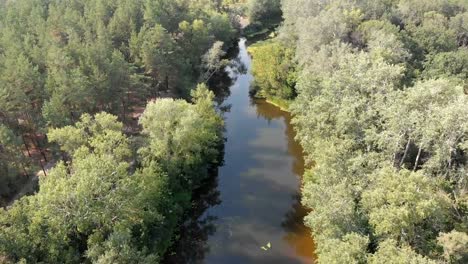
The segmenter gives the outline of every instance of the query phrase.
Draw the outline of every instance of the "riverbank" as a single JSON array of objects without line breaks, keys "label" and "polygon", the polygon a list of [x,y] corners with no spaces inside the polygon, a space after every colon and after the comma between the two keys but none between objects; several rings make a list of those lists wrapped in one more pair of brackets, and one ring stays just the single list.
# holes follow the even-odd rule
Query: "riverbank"
[{"label": "riverbank", "polygon": [[[252,56],[252,72],[256,80],[252,83],[250,92],[253,97],[264,99],[268,102],[280,108],[284,111],[289,112],[289,108],[293,100],[283,98],[292,98],[295,93],[294,89],[294,85],[296,77],[288,72],[283,71],[290,69],[295,69],[289,65],[290,59],[286,50],[280,45],[274,41],[275,33],[271,33],[270,36],[264,38],[264,39],[256,41],[248,48],[249,55]],[[280,59],[276,59],[276,55],[280,56]],[[285,58],[285,62],[284,64],[283,58]]]},{"label": "riverbank", "polygon": [[[261,99],[257,100],[248,94],[253,77],[250,73],[251,67],[251,58],[247,52],[246,39],[239,42],[239,55],[233,59],[235,66],[227,69],[232,80],[229,84],[229,94],[219,107],[229,110],[224,112],[226,142],[224,152],[224,162],[217,175],[203,187],[208,187],[193,203],[193,213],[184,225],[180,235],[181,239],[170,254],[167,263],[259,263],[270,262],[293,263],[314,263],[314,244],[310,230],[303,223],[303,217],[307,212],[300,202],[301,177],[304,170],[304,162],[300,145],[294,140],[295,134],[290,121],[290,114],[283,110]],[[225,90],[219,94],[224,95]]]},{"label": "riverbank", "polygon": [[265,101],[279,108],[283,111],[290,113],[289,107],[292,102],[290,101],[280,99],[270,98],[266,98]]}]

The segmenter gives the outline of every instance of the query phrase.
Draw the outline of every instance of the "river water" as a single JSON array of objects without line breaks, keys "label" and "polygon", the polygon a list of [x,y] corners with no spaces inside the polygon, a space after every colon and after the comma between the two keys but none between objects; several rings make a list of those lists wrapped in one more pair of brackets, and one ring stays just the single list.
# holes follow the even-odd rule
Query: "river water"
[{"label": "river water", "polygon": [[241,74],[233,68],[227,69],[233,82],[229,89],[230,93],[221,105],[225,108],[226,142],[224,152],[224,162],[217,172],[217,176],[212,179],[196,197],[193,214],[182,230],[179,241],[168,259],[170,263],[211,263],[215,264],[278,263],[314,263],[314,244],[310,234],[310,230],[303,225],[303,218],[307,211],[300,205],[300,192],[301,176],[305,170],[301,147],[294,140],[294,131],[290,123],[291,115],[261,100],[253,100],[249,95],[249,88],[253,78],[250,73],[251,59],[247,51],[246,42],[243,38],[239,43],[239,52],[235,60],[245,66]]}]

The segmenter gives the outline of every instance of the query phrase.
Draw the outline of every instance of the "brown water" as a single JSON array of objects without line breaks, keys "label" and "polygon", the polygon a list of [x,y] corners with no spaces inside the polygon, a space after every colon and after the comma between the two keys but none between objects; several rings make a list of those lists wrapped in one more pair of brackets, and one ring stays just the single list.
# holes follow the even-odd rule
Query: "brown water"
[{"label": "brown water", "polygon": [[[244,64],[248,73],[238,73],[232,69],[228,69],[233,82],[230,88],[230,94],[222,105],[229,110],[225,113],[226,131],[225,136],[227,140],[225,146],[224,165],[218,170],[218,175],[206,184],[195,200],[193,214],[182,230],[180,239],[167,261],[171,263],[211,263],[215,264],[274,263],[314,263],[314,244],[310,234],[310,230],[303,225],[303,218],[307,211],[300,204],[300,190],[301,176],[305,170],[301,147],[294,140],[295,133],[290,123],[290,115],[276,107],[261,100],[252,100],[249,96],[249,86],[254,77],[249,73],[251,59],[247,52],[245,40],[240,40],[237,60]],[[263,249],[270,242],[271,248]]]}]

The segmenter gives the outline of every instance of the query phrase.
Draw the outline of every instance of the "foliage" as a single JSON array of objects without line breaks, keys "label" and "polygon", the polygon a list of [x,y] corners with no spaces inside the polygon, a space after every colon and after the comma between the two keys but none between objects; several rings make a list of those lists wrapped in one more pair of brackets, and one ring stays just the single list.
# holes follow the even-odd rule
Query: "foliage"
[{"label": "foliage", "polygon": [[344,236],[342,240],[338,240],[336,239],[328,241],[324,243],[320,250],[323,251],[320,261],[324,263],[363,263],[366,258],[366,250],[369,242],[367,237],[363,237],[355,233],[351,233]]},{"label": "foliage", "polygon": [[[86,258],[98,261],[111,252],[105,245],[120,236],[122,245],[127,247],[138,257],[135,261],[153,258],[157,256],[145,256],[145,245],[138,240],[139,234],[143,235],[148,227],[155,222],[161,221],[156,204],[146,204],[147,209],[138,205],[146,194],[142,184],[145,177],[152,177],[157,187],[163,179],[160,173],[148,174],[137,173],[131,177],[128,172],[129,164],[127,155],[116,155],[103,148],[114,148],[124,153],[130,153],[128,139],[117,129],[123,125],[116,121],[116,117],[102,113],[92,118],[86,114],[76,126],[52,131],[52,138],[62,143],[65,149],[73,148],[73,163],[60,162],[47,176],[40,179],[40,190],[37,195],[23,198],[11,208],[2,212],[2,230],[0,237],[5,240],[0,249],[3,255],[7,255],[14,259],[24,258],[29,262],[78,262]],[[125,252],[120,252],[121,256],[114,256],[115,261],[123,263]],[[88,125],[92,126],[90,135],[83,135]],[[133,229],[135,233],[131,235],[128,231]],[[151,191],[160,192],[158,187]]]},{"label": "foliage", "polygon": [[398,243],[394,240],[390,239],[381,243],[377,252],[369,257],[369,263],[376,264],[390,263],[393,264],[403,263],[426,264],[433,264],[437,263],[437,262],[420,255],[413,251],[410,246],[404,245],[400,247],[396,245]]},{"label": "foliage", "polygon": [[295,65],[293,59],[293,50],[285,47],[281,44],[277,42],[261,42],[249,47],[249,52],[253,58],[252,73],[255,77],[254,89],[256,96],[274,99],[275,98],[286,100],[294,99],[295,93],[294,87],[296,80]]},{"label": "foliage", "polygon": [[202,60],[202,66],[205,70],[205,73],[201,76],[204,81],[208,81],[212,76],[222,68],[228,65],[229,60],[223,58],[226,54],[226,52],[222,49],[224,44],[224,43],[219,41],[214,43],[212,47],[203,55]]},{"label": "foliage", "polygon": [[443,246],[444,252],[444,258],[448,261],[454,263],[465,263],[468,259],[468,234],[454,230],[448,233],[443,233],[439,235],[438,240],[439,244]]},{"label": "foliage", "polygon": [[[238,20],[230,7],[233,3],[210,0],[101,0],[97,1],[79,0],[62,1],[54,0],[19,0],[0,3],[0,121],[17,135],[23,137],[25,148],[38,149],[44,154],[51,145],[41,138],[48,129],[74,125],[84,113],[94,114],[103,111],[116,115],[126,125],[132,125],[131,115],[136,106],[143,106],[148,97],[153,98],[165,93],[176,97],[189,98],[191,91],[204,76],[206,69],[202,65],[203,56],[219,41],[223,42],[222,51],[229,47],[238,33]],[[23,171],[19,163],[10,167],[17,171]],[[222,64],[208,70],[220,70]],[[22,172],[14,177],[20,182]],[[31,163],[40,163],[33,156]],[[221,51],[212,56],[223,56]]]},{"label": "foliage", "polygon": [[468,64],[468,48],[464,47],[460,47],[458,50],[450,52],[443,52],[439,53],[429,56],[425,64],[425,70],[422,75],[429,80],[435,76],[439,76],[448,78],[452,77],[456,77],[465,82],[468,80],[468,70],[466,66],[464,66]]},{"label": "foliage", "polygon": [[362,195],[362,208],[367,211],[369,219],[369,224],[373,227],[375,235],[379,238],[389,238],[414,244],[423,244],[425,241],[415,242],[415,240],[423,236],[424,230],[420,230],[418,225],[424,222],[431,221],[436,225],[443,221],[443,218],[437,223],[438,218],[444,217],[444,214],[448,209],[443,197],[438,192],[434,183],[420,172],[413,172],[406,170],[401,170],[397,172],[390,168],[384,168],[379,171],[371,179],[370,186]]},{"label": "foliage", "polygon": [[[443,258],[456,263],[465,257],[466,242],[463,246],[468,224],[466,175],[468,160],[466,153],[468,132],[466,84],[466,1],[399,0],[355,1],[283,0],[282,7],[284,21],[277,38],[252,48],[254,71],[257,88],[266,97],[282,94],[287,84],[294,92],[290,109],[294,115],[293,122],[311,168],[305,175],[302,203],[313,210],[304,220],[312,229],[316,241],[319,261],[325,263],[433,263]],[[291,84],[286,81],[290,75],[297,76]]]},{"label": "foliage", "polygon": [[[207,177],[208,169],[216,161],[222,123],[213,106],[213,94],[201,84],[193,94],[194,105],[181,100],[164,99],[149,104],[141,120],[145,145],[141,146],[122,133],[123,125],[115,116],[105,113],[99,113],[93,116],[85,113],[75,125],[51,130],[49,134],[50,140],[59,144],[61,148],[70,158],[57,164],[46,177],[40,177],[40,191],[35,195],[22,198],[11,207],[0,212],[0,254],[14,261],[55,263],[59,262],[72,263],[158,263],[172,242],[176,228],[184,211],[190,204],[192,191]],[[139,155],[134,155],[133,148],[138,148]]]},{"label": "foliage", "polygon": [[172,174],[188,178],[181,184],[198,185],[201,179],[205,178],[206,170],[204,166],[209,163],[214,162],[217,156],[216,147],[220,140],[220,133],[222,122],[215,112],[212,104],[213,96],[212,92],[208,91],[205,85],[199,85],[193,94],[194,101],[194,105],[188,103],[182,100],[162,99],[149,103],[140,121],[143,128],[143,134],[148,135],[148,145],[139,150],[144,158],[145,163],[157,162],[163,166],[163,168]]},{"label": "foliage", "polygon": [[277,17],[281,16],[281,0],[248,0],[248,16],[252,24],[253,23],[261,22],[266,22],[269,20],[273,20]]},{"label": "foliage", "polygon": [[[21,140],[19,136],[15,135],[13,131],[4,125],[0,125],[0,194],[6,198],[15,193],[20,187],[22,182],[28,178],[31,169],[35,169],[31,165],[28,159],[23,152]],[[18,183],[17,177],[21,177]]]},{"label": "foliage", "polygon": [[254,38],[257,36],[261,36],[275,28],[281,23],[282,12],[281,9],[281,0],[246,0],[247,3],[245,5],[247,10],[245,15],[248,19],[248,23],[243,30],[244,35],[248,38]]}]

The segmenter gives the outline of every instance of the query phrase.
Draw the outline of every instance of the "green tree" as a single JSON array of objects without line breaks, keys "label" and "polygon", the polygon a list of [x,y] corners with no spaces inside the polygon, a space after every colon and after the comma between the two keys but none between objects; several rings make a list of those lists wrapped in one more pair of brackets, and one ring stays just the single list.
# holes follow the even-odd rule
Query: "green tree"
[{"label": "green tree", "polygon": [[[222,121],[213,108],[213,99],[214,95],[203,85],[199,85],[193,96],[195,105],[192,105],[182,100],[162,99],[149,103],[140,121],[143,128],[143,134],[147,135],[149,141],[147,147],[143,147],[140,151],[146,162],[155,161],[159,163],[172,175],[182,174],[182,184],[196,187],[206,175],[206,171],[205,164],[216,161],[217,153],[216,148],[220,141],[220,134]],[[197,130],[197,134],[192,132]]]},{"label": "green tree", "polygon": [[154,263],[165,251],[169,240],[161,212],[164,212],[159,201],[169,200],[165,185],[166,179],[165,173],[155,165],[139,169],[133,174],[129,173],[130,164],[129,159],[131,152],[129,141],[121,132],[122,126],[113,115],[102,113],[92,117],[85,114],[76,125],[50,131],[50,139],[62,145],[63,150],[73,155],[70,163],[61,162],[45,177],[40,179],[40,190],[36,195],[23,198],[7,211],[0,212],[0,224],[3,228],[0,232],[0,253],[14,260],[25,259],[30,262],[53,262],[64,261],[70,263],[89,261],[100,263]]},{"label": "green tree", "polygon": [[395,264],[403,263],[426,264],[434,264],[439,262],[437,262],[429,259],[414,252],[409,246],[405,245],[399,247],[397,241],[390,239],[381,243],[377,252],[369,257],[369,263],[376,264],[382,264],[386,263]]},{"label": "green tree", "polygon": [[342,240],[334,239],[324,242],[324,246],[321,246],[319,250],[321,253],[320,261],[324,263],[354,263],[356,264],[361,263],[365,263],[367,250],[369,239],[360,235],[353,233],[351,233],[344,236]]},{"label": "green tree", "polygon": [[457,34],[458,45],[461,46],[467,46],[468,44],[468,33],[465,32],[468,32],[468,12],[463,12],[465,13],[461,13],[456,16],[451,18],[450,21],[450,28],[456,32]]},{"label": "green tree", "polygon": [[468,80],[468,71],[465,66],[468,62],[468,48],[460,47],[458,50],[450,52],[443,52],[439,53],[429,56],[424,66],[425,68],[423,75],[426,79],[430,79],[438,77],[442,77],[447,78],[456,77],[464,81]]},{"label": "green tree", "polygon": [[80,154],[84,151],[88,152],[92,150],[95,153],[103,155],[104,154],[112,156],[118,160],[125,160],[132,154],[129,151],[128,141],[122,133],[123,127],[122,123],[118,122],[116,117],[106,113],[100,113],[92,117],[87,114],[82,115],[81,119],[73,126],[69,126],[57,129],[52,129],[49,133],[49,138],[51,142],[57,142],[61,147],[61,149],[70,155],[75,156],[76,153]]},{"label": "green tree", "polygon": [[[29,161],[23,152],[23,144],[20,136],[15,135],[13,131],[4,125],[0,125],[0,198],[8,198],[18,190],[22,183],[31,173],[31,167]],[[3,199],[0,200],[0,204],[3,203]]]},{"label": "green tree", "polygon": [[157,25],[152,28],[144,28],[139,32],[138,41],[134,40],[135,46],[130,47],[134,56],[139,56],[145,68],[146,72],[152,76],[157,87],[163,90],[175,89],[184,83],[184,77],[180,78],[186,71],[187,67],[181,59],[179,55],[179,50],[174,41],[163,27]]},{"label": "green tree", "polygon": [[203,81],[208,81],[214,74],[218,72],[229,63],[229,60],[222,58],[227,54],[223,49],[224,42],[217,41],[213,45],[202,57],[202,67],[204,68],[205,72],[201,77]]},{"label": "green tree", "polygon": [[185,0],[145,0],[144,18],[146,23],[151,27],[159,24],[170,32],[175,32],[177,29],[180,22],[186,19],[188,6],[187,5],[189,1]]},{"label": "green tree", "polygon": [[267,22],[270,20],[274,20],[279,17],[281,17],[281,0],[248,0],[248,16],[251,22]]},{"label": "green tree", "polygon": [[[419,172],[414,173],[406,170],[396,171],[390,168],[384,168],[377,172],[371,179],[371,187],[362,194],[362,206],[368,212],[369,218],[369,222],[375,230],[375,234],[380,238],[384,239],[389,238],[399,241],[404,241],[417,246],[417,239],[420,237],[427,239],[418,227],[422,222],[429,220],[443,222],[443,212],[447,210],[448,206],[443,196],[437,192],[437,186],[428,178]],[[438,226],[434,223],[434,227]]]},{"label": "green tree", "polygon": [[38,109],[41,107],[44,93],[41,78],[38,67],[34,66],[26,56],[22,54],[17,54],[11,53],[4,56],[1,67],[0,65],[1,76],[0,83],[2,84],[2,88],[0,91],[0,101],[2,112],[13,116],[17,116],[29,113],[37,113]]},{"label": "green tree", "polygon": [[454,263],[465,263],[468,259],[468,236],[465,232],[461,232],[454,230],[449,233],[441,233],[438,238],[438,243],[443,247],[444,251],[444,256],[445,260]]},{"label": "green tree", "polygon": [[280,42],[263,42],[248,48],[253,58],[252,73],[255,77],[255,81],[254,85],[256,90],[256,95],[260,97],[265,97],[269,99],[274,99],[291,100],[296,96],[295,89],[296,76],[293,50],[285,47]]},{"label": "green tree", "polygon": [[458,45],[457,42],[457,35],[455,31],[449,28],[449,20],[441,14],[434,12],[429,12],[424,14],[424,16],[420,26],[412,25],[414,24],[409,25],[407,30],[412,34],[412,38],[416,41],[421,48],[425,50],[426,53],[445,52],[452,51],[456,49]]}]

